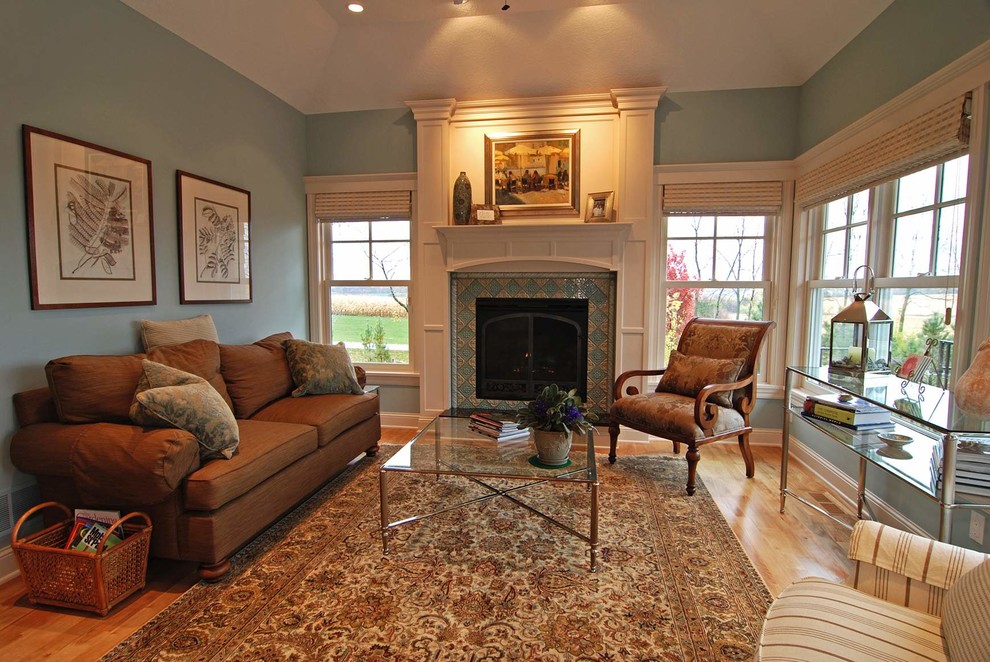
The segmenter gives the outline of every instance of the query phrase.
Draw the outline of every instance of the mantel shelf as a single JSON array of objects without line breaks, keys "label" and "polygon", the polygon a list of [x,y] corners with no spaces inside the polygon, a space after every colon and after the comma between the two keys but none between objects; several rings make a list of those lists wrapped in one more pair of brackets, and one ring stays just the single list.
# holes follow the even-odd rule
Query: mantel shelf
[{"label": "mantel shelf", "polygon": [[448,245],[461,241],[472,242],[491,240],[534,239],[547,237],[573,239],[582,238],[593,239],[601,241],[624,240],[632,227],[632,223],[588,223],[530,222],[493,225],[441,225],[433,226],[443,244]]}]

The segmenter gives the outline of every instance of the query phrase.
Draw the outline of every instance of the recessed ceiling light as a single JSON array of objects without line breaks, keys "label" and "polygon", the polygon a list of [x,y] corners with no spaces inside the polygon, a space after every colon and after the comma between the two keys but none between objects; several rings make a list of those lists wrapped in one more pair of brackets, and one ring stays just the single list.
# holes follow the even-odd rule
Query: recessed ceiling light
[{"label": "recessed ceiling light", "polygon": [[364,7],[361,3],[355,2],[347,4],[347,8],[352,12],[356,13],[360,13],[364,11]]}]

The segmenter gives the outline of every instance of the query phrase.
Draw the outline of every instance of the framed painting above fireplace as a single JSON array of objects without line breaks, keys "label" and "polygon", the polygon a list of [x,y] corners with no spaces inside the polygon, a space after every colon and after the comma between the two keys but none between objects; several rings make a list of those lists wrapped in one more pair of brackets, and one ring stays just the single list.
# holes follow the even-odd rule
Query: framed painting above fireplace
[{"label": "framed painting above fireplace", "polygon": [[489,134],[485,136],[485,203],[498,205],[503,217],[522,216],[564,216],[577,215],[579,208],[580,161],[580,130],[567,130]]}]

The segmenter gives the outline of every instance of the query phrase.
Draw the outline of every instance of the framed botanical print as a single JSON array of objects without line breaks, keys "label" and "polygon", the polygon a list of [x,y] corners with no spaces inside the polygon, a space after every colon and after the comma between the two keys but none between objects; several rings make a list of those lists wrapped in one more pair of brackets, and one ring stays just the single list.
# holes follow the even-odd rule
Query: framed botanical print
[{"label": "framed botanical print", "polygon": [[182,171],[177,171],[177,195],[178,201],[180,298],[181,304],[208,303],[250,303],[252,299],[250,247],[250,192],[245,190]]},{"label": "framed botanical print", "polygon": [[25,125],[22,129],[24,148],[26,197],[32,306],[36,310],[66,308],[151,305],[156,304],[151,164],[149,160],[48,131]]},{"label": "framed botanical print", "polygon": [[580,130],[560,130],[534,132],[493,134],[485,136],[485,203],[498,205],[503,217],[521,216],[577,215],[579,210],[580,156]]}]

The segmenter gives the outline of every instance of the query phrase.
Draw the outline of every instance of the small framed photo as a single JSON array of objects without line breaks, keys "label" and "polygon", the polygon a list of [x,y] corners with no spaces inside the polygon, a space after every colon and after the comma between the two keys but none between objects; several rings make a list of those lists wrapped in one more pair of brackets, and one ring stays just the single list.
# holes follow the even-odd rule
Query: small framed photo
[{"label": "small framed photo", "polygon": [[250,241],[250,192],[242,189],[182,171],[177,171],[177,196],[178,200],[180,299],[182,304],[213,303],[250,303],[252,299]]},{"label": "small framed photo", "polygon": [[501,224],[501,213],[498,205],[488,204],[473,204],[468,224],[471,225],[478,225]]},{"label": "small framed photo", "polygon": [[585,209],[585,219],[585,223],[613,222],[613,211],[614,191],[607,192],[593,193],[588,194]]},{"label": "small framed photo", "polygon": [[149,160],[48,131],[24,125],[22,129],[24,148],[26,197],[32,306],[34,310],[69,308],[149,305],[156,304],[151,164]]}]

